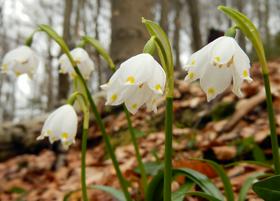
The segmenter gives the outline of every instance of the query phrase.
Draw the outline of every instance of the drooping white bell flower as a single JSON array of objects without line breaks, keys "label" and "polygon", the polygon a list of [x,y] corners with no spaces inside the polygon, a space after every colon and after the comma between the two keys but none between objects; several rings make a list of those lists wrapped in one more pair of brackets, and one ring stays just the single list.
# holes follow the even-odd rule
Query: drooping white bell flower
[{"label": "drooping white bell flower", "polygon": [[28,74],[30,78],[36,70],[39,64],[39,59],[35,52],[29,47],[27,46],[21,46],[17,48],[10,51],[4,56],[2,66],[1,65],[1,70],[3,73],[14,72],[16,76],[18,76],[22,74]]},{"label": "drooping white bell flower", "polygon": [[67,104],[60,107],[50,114],[44,123],[41,133],[41,134],[37,139],[37,140],[41,140],[48,136],[50,143],[52,143],[59,140],[61,141],[64,148],[64,149],[68,149],[68,148],[71,144],[75,143],[75,137],[77,132],[78,122],[78,118],[76,113],[74,109],[71,105]]},{"label": "drooping white bell flower", "polygon": [[134,115],[142,105],[146,104],[147,109],[156,112],[157,110],[157,100],[163,93],[165,87],[166,77],[165,72],[161,66],[151,55],[146,53],[142,53],[132,57],[121,64],[119,69],[113,74],[108,83],[101,86],[102,89],[106,91],[106,105],[119,105],[124,103],[128,110]]},{"label": "drooping white bell flower", "polygon": [[[90,75],[94,69],[94,64],[92,60],[90,58],[88,54],[84,49],[80,48],[75,48],[70,52],[72,56],[78,67],[85,79],[89,79]],[[76,74],[74,69],[70,62],[70,61],[66,55],[67,54],[63,54],[60,58],[59,60],[60,66],[60,72],[63,73],[67,73],[69,74],[71,78],[75,78]]]},{"label": "drooping white bell flower", "polygon": [[249,70],[250,68],[250,60],[246,54],[232,37],[223,36],[218,38],[190,56],[189,60],[185,68],[188,72],[188,73],[185,79],[186,81],[191,82],[200,79],[200,84],[203,90],[207,95],[207,100],[209,101],[215,98],[218,94],[222,93],[226,88],[227,90],[233,79],[233,86],[232,90],[238,97],[242,97],[243,95],[240,89],[243,80],[252,81]]}]

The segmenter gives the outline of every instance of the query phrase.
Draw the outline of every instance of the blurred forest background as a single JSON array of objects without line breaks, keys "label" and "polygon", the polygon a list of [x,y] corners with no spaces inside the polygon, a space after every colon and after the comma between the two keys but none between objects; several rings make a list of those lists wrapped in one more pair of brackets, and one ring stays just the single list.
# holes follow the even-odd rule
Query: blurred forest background
[{"label": "blurred forest background", "polygon": [[[25,38],[29,36],[39,23],[49,24],[62,35],[67,44],[72,48],[76,46],[83,35],[90,35],[99,40],[110,53],[114,61],[118,63],[131,56],[140,53],[148,37],[147,31],[141,21],[141,17],[157,21],[168,34],[172,44],[175,60],[175,67],[179,72],[190,54],[203,46],[215,35],[219,35],[230,26],[230,21],[222,13],[217,10],[217,6],[221,4],[234,7],[247,14],[249,18],[253,20],[259,29],[264,40],[268,55],[273,58],[280,54],[280,0],[213,0],[209,1],[203,0],[74,0],[0,0],[0,62],[6,52],[24,43]],[[58,74],[58,59],[61,53],[59,47],[44,34],[37,34],[34,39],[33,47],[41,57],[41,64],[32,81],[25,75],[18,78],[1,74],[0,79],[0,122],[7,121],[18,121],[22,119],[28,119],[36,115],[50,111],[68,97],[71,86],[67,75]],[[105,62],[100,58],[92,48],[87,48],[97,68],[90,80],[92,93],[99,91],[99,85],[106,82],[110,74]],[[253,57],[252,48],[246,41],[244,37],[238,36],[239,43]]]}]

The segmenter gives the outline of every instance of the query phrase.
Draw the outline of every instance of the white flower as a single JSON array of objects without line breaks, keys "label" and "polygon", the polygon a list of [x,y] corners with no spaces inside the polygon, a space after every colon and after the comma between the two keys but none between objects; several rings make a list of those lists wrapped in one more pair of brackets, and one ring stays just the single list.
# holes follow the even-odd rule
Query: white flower
[{"label": "white flower", "polygon": [[[84,49],[80,48],[75,48],[70,52],[72,56],[78,67],[85,79],[89,79],[90,75],[94,69],[94,64],[92,60],[90,58],[88,54]],[[73,79],[76,75],[75,71],[74,69],[70,62],[70,61],[66,55],[67,54],[63,54],[60,58],[59,60],[60,66],[60,72],[63,73],[68,73]]]},{"label": "white flower", "polygon": [[50,114],[44,123],[41,133],[41,134],[37,139],[37,140],[41,140],[48,136],[50,143],[52,143],[60,139],[62,143],[64,148],[67,149],[73,143],[75,143],[75,137],[77,132],[78,122],[78,118],[76,113],[74,109],[71,105],[67,104],[60,107]]},{"label": "white flower", "polygon": [[9,71],[13,72],[18,76],[25,73],[29,75],[31,78],[34,72],[37,68],[39,64],[39,60],[37,56],[33,50],[30,47],[26,46],[21,46],[11,51],[10,51],[4,56],[3,61],[1,68],[1,71],[5,73],[9,72]]},{"label": "white flower", "polygon": [[157,111],[157,107],[156,103],[158,98],[162,95],[165,87],[166,76],[165,72],[161,66],[150,54],[143,53],[132,57],[121,64],[119,69],[114,73],[107,84],[101,86],[106,92],[107,100],[106,105],[119,105],[124,103],[128,110],[134,115],[142,105],[146,104],[148,110],[152,110],[155,112]]},{"label": "white flower", "polygon": [[243,80],[252,81],[250,77],[249,71],[250,67],[250,61],[248,57],[245,52],[241,49],[233,37],[222,36],[207,45],[200,50],[196,52],[191,55],[185,69],[188,73],[185,79],[190,82],[200,79],[200,84],[203,90],[207,95],[207,100],[209,101],[215,98],[218,94],[222,93],[226,88],[227,90],[233,79],[233,86],[232,90],[238,97],[242,97],[243,95],[240,89]]}]

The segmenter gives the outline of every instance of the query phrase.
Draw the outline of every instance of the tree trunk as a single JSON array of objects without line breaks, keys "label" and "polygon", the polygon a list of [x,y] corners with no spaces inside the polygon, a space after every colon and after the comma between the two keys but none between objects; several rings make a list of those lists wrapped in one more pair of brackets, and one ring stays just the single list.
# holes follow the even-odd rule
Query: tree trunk
[{"label": "tree trunk", "polygon": [[188,5],[189,13],[191,22],[192,36],[192,50],[195,51],[199,50],[202,46],[202,41],[200,29],[200,22],[199,5],[199,0],[186,0],[186,1]]},{"label": "tree trunk", "polygon": [[[245,35],[243,34],[239,31],[238,33],[238,37],[237,39],[239,44],[242,49],[246,51],[246,46]],[[235,5],[237,9],[241,12],[243,12],[244,5],[242,4],[246,2],[242,1],[243,0],[237,0],[235,1],[236,5]]]},{"label": "tree trunk", "polygon": [[161,3],[161,10],[160,25],[166,33],[168,36],[168,17],[169,9],[168,0],[162,0],[160,1]]},{"label": "tree trunk", "polygon": [[[103,84],[102,73],[102,68],[101,64],[100,57],[97,51],[95,51],[95,63],[97,68],[98,78],[98,86],[102,86],[101,85]],[[101,4],[100,0],[96,0],[96,13],[94,18],[95,30],[95,37],[98,41],[99,39],[98,23],[98,19],[100,12],[100,2]],[[97,90],[100,90],[100,88],[98,87]]]},{"label": "tree trunk", "polygon": [[175,53],[175,69],[177,70],[181,70],[180,55],[180,39],[181,21],[180,16],[182,8],[182,4],[181,4],[180,0],[174,0],[175,8],[175,15],[174,22],[175,28],[174,33],[174,37],[173,41]]},{"label": "tree trunk", "polygon": [[141,16],[153,20],[152,9],[154,5],[152,0],[111,0],[112,15],[111,22],[112,29],[111,44],[110,49],[111,55],[115,63],[118,63],[134,55],[141,53],[146,42],[149,38],[149,34],[145,27],[141,22]]},{"label": "tree trunk", "polygon": [[271,41],[269,26],[269,17],[270,11],[269,2],[270,2],[269,0],[265,0],[265,4],[264,17],[264,25],[265,39],[265,43],[268,49],[269,51],[270,49],[270,39]]},{"label": "tree trunk", "polygon": [[[64,18],[63,27],[63,38],[67,45],[71,46],[71,36],[70,32],[71,24],[71,16],[72,12],[73,2],[72,0],[65,0]],[[58,100],[59,102],[67,98],[69,90],[69,82],[68,75],[66,74],[59,74],[59,80],[58,85],[59,83],[58,92]]]}]

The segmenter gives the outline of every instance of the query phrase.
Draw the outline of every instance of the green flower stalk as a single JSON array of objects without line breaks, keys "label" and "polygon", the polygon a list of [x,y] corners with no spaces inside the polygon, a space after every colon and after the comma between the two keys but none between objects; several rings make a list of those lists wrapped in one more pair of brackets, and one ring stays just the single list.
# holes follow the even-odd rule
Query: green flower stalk
[{"label": "green flower stalk", "polygon": [[[73,105],[76,99],[78,101],[79,105],[83,112],[83,121],[82,140],[82,144],[81,163],[81,181],[82,193],[83,201],[88,201],[87,189],[86,180],[86,159],[87,143],[87,139],[89,124],[89,117],[88,102],[83,93],[80,92],[79,93],[77,84],[75,84],[75,89],[77,91],[73,93],[70,97],[68,101],[69,104]],[[76,80],[73,81],[76,82]]]},{"label": "green flower stalk", "polygon": [[173,70],[174,72],[173,58],[170,44],[166,34],[159,25],[154,22],[142,18],[142,21],[145,25],[151,36],[155,42],[159,58],[162,65],[167,75],[166,94],[166,99],[165,122],[165,143],[164,166],[164,190],[163,188],[164,194],[164,201],[171,201],[171,194],[172,172],[172,145],[173,111],[173,97],[174,83],[174,79]]},{"label": "green flower stalk", "polygon": [[219,6],[218,9],[225,13],[229,17],[236,23],[236,27],[251,41],[260,61],[262,72],[265,87],[267,108],[269,120],[271,141],[273,156],[273,161],[276,174],[280,174],[280,165],[279,148],[278,137],[277,139],[276,129],[275,116],[273,107],[272,98],[269,79],[269,72],[266,59],[264,50],[262,42],[260,35],[258,31],[252,22],[243,14],[231,8],[223,6]]}]

